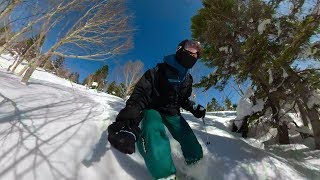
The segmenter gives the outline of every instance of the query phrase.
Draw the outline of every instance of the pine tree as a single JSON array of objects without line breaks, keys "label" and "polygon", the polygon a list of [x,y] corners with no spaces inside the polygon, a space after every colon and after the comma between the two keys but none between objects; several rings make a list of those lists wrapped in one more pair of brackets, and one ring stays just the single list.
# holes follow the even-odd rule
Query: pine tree
[{"label": "pine tree", "polygon": [[233,104],[232,107],[231,111],[232,109],[234,112],[237,108],[237,104]]},{"label": "pine tree", "polygon": [[110,94],[117,96],[124,99],[125,97],[125,85],[122,83],[119,84],[119,85],[114,81],[110,83],[107,89],[107,93]]},{"label": "pine tree", "polygon": [[[320,75],[318,70],[310,68],[305,70],[301,70],[293,66],[294,63],[302,59],[306,61],[315,60],[319,60],[319,39],[315,39],[315,36],[318,32],[320,21],[320,2],[316,1],[290,0],[285,2],[276,0],[267,1],[257,0],[248,1],[228,0],[219,0],[215,1],[207,0],[203,0],[203,8],[199,10],[197,15],[192,18],[192,34],[194,38],[200,40],[204,46],[203,61],[207,66],[213,68],[213,72],[201,80],[196,86],[203,87],[207,90],[212,87],[222,90],[232,76],[239,84],[249,79],[256,90],[255,94],[257,98],[262,98],[266,99],[266,104],[264,108],[272,110],[272,120],[278,128],[279,136],[279,142],[284,144],[289,143],[288,133],[286,125],[281,123],[280,118],[283,117],[279,109],[286,104],[295,104],[300,103],[300,112],[305,111],[312,125],[316,144],[316,148],[320,149],[320,129],[319,112],[316,105],[309,107],[307,105],[309,100],[320,86],[318,79],[320,79]],[[285,10],[289,11],[288,14],[278,13]],[[303,8],[307,3],[311,10]]]},{"label": "pine tree", "polygon": [[107,89],[107,93],[110,94],[115,95],[116,93],[116,89],[117,85],[115,81],[114,81],[110,83]]},{"label": "pine tree", "polygon": [[79,78],[80,74],[77,72],[73,72],[73,74],[72,72],[69,78],[69,80],[73,82],[78,84],[79,82]]},{"label": "pine tree", "polygon": [[64,57],[59,56],[55,59],[54,59],[52,63],[53,63],[55,69],[62,68],[64,63],[65,59]]},{"label": "pine tree", "polygon": [[89,76],[85,78],[82,84],[88,84],[86,85],[91,86],[93,82],[97,82],[98,83],[98,87],[96,87],[97,89],[102,90],[106,87],[106,83],[105,83],[108,73],[109,69],[108,65],[106,65],[98,69],[95,73],[91,74],[89,74]]},{"label": "pine tree", "polygon": [[232,105],[231,100],[227,97],[226,96],[225,103],[225,110],[230,111],[228,110],[232,110]]},{"label": "pine tree", "polygon": [[107,77],[109,69],[108,65],[106,65],[96,71],[94,75],[94,81],[98,83],[98,87],[96,87],[100,90],[104,89],[105,85],[106,87],[105,81]]},{"label": "pine tree", "polygon": [[221,106],[220,105],[216,99],[216,98],[213,97],[211,101],[210,105],[213,111],[222,111],[225,109]]},{"label": "pine tree", "polygon": [[208,102],[206,106],[206,110],[207,112],[211,112],[214,111],[213,106],[212,104]]}]

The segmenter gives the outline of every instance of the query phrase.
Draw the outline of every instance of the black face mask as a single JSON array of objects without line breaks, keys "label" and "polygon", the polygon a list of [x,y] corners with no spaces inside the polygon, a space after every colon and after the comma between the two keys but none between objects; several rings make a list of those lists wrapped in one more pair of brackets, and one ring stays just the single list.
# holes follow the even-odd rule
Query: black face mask
[{"label": "black face mask", "polygon": [[197,58],[194,57],[189,53],[185,50],[181,49],[176,52],[176,58],[179,63],[180,64],[184,67],[190,69],[192,68],[197,61]]}]

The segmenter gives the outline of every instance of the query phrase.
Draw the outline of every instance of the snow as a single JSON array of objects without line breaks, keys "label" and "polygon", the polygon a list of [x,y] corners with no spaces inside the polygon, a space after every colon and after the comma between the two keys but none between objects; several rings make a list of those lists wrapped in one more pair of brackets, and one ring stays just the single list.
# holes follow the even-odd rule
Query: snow
[{"label": "snow", "polygon": [[231,53],[232,51],[232,49],[227,46],[223,46],[225,47],[220,47],[219,50],[220,52]]},{"label": "snow", "polygon": [[[152,179],[139,152],[132,155],[124,155],[113,148],[107,141],[105,129],[115,118],[120,109],[124,107],[125,103],[121,98],[100,92],[75,84],[39,69],[34,73],[28,86],[19,83],[21,78],[6,71],[7,67],[13,62],[11,57],[6,56],[8,60],[0,58],[0,115],[0,179],[11,180],[51,180],[70,179],[85,180],[89,179],[100,180],[112,179],[117,180]],[[181,113],[188,121],[204,149],[204,157],[199,163],[189,166],[185,164],[179,144],[169,134],[173,160],[179,172],[183,172],[189,176],[199,180],[224,179],[228,180],[241,179],[247,180],[264,179],[318,179],[320,175],[319,151],[312,150],[303,144],[285,146],[273,145],[266,150],[260,140],[254,139],[243,139],[238,134],[230,132],[226,124],[237,117],[234,111],[207,112],[204,124],[187,112]],[[249,89],[244,97],[249,98],[254,92]],[[254,111],[243,109],[243,114]],[[242,99],[246,104],[251,105],[249,101]],[[205,144],[208,138],[210,145]],[[258,103],[260,108],[263,101]],[[83,160],[87,160],[85,164]]]},{"label": "snow", "polygon": [[262,21],[258,21],[260,22],[258,26],[258,30],[259,34],[262,34],[265,30],[267,25],[270,24],[271,24],[271,20],[270,19],[266,19]]},{"label": "snow", "polygon": [[320,49],[316,48],[313,48],[311,51],[311,55],[315,55],[318,51]]},{"label": "snow", "polygon": [[98,86],[98,83],[96,82],[92,82],[92,86]]},{"label": "snow", "polygon": [[320,104],[320,90],[316,90],[318,91],[314,91],[313,93],[309,98],[308,104],[307,104],[310,109],[317,105],[319,106]]},{"label": "snow", "polygon": [[310,128],[306,126],[302,126],[302,127],[297,128],[297,131],[303,133],[311,135],[313,135],[313,134],[310,129]]},{"label": "snow", "polygon": [[[282,77],[282,82],[277,85],[277,87],[274,87],[269,90],[270,93],[277,91],[279,87],[281,87],[288,76],[289,76],[285,70],[285,69],[282,68],[282,75],[283,79]],[[270,78],[272,78],[272,74],[271,70],[267,71],[269,72],[269,83],[270,85],[273,81],[273,78],[271,81]],[[286,91],[290,91],[289,89]]]},{"label": "snow", "polygon": [[264,106],[264,102],[262,99],[258,99],[256,100],[256,104],[254,105],[250,98],[254,96],[254,92],[252,88],[250,87],[248,87],[245,92],[243,97],[241,97],[238,103],[238,105],[236,109],[237,113],[237,118],[233,121],[239,130],[242,125],[243,121],[242,121],[244,117],[252,114],[256,112],[258,112],[262,110]]},{"label": "snow", "polygon": [[252,108],[252,110],[254,113],[257,112],[262,111],[264,106],[264,100],[260,99],[257,99],[256,102],[256,106],[255,104]]},{"label": "snow", "polygon": [[278,21],[275,23],[277,31],[277,35],[279,38],[282,32],[280,21]]},{"label": "snow", "polygon": [[285,78],[287,78],[289,76],[285,70],[286,69],[282,69],[283,71],[282,77]]},{"label": "snow", "polygon": [[269,76],[269,84],[271,85],[273,82],[273,77],[272,70],[270,69],[268,70]]}]

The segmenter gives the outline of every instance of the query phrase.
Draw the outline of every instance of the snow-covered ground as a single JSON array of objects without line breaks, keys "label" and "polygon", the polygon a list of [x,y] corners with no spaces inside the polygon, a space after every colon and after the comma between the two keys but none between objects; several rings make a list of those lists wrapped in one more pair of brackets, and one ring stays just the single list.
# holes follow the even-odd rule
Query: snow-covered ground
[{"label": "snow-covered ground", "polygon": [[[124,107],[124,102],[120,98],[103,93],[99,93],[57,77],[49,73],[39,70],[34,73],[28,86],[20,83],[20,77],[7,72],[6,69],[12,62],[10,55],[0,59],[0,179],[9,180],[23,179],[28,180],[47,180],[80,179],[86,180],[90,179],[97,180],[128,180],[132,179],[145,180],[152,179],[148,172],[141,156],[137,153],[130,155],[125,155],[112,148],[107,141],[105,129],[114,119],[120,109]],[[265,150],[258,140],[251,139],[245,140],[238,134],[231,133],[227,127],[228,121],[235,118],[235,112],[209,112],[205,119],[206,125],[199,119],[194,118],[190,113],[183,113],[204,148],[204,159],[198,164],[191,166],[185,165],[178,143],[171,138],[172,152],[175,164],[178,170],[198,179],[208,180],[231,179],[293,179],[320,179],[320,151],[314,151],[301,144],[282,146],[274,145]],[[205,143],[210,140],[210,144]]]}]

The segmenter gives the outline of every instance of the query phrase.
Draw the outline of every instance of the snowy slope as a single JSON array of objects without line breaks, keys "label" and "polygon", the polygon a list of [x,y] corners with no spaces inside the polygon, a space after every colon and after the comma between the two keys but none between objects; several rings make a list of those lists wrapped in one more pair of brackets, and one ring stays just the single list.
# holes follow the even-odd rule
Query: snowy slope
[{"label": "snowy slope", "polygon": [[[18,77],[5,71],[11,61],[9,56],[8,60],[0,58],[0,142],[1,146],[0,153],[0,179],[11,180],[23,179],[27,180],[76,179],[85,180],[89,179],[100,180],[113,179],[111,180],[152,179],[145,166],[142,157],[137,153],[130,155],[125,155],[112,148],[107,141],[105,131],[107,125],[111,123],[119,110],[124,107],[124,103],[120,98],[103,93],[98,93],[91,90],[87,90],[82,86],[74,84],[43,71],[39,70],[35,72],[28,86],[21,84]],[[202,121],[193,117],[190,113],[183,113],[203,146],[205,157],[199,164],[191,166],[185,165],[178,143],[171,138],[172,153],[177,169],[196,179],[311,179],[320,179],[320,172],[319,151],[312,151],[303,145],[277,146],[267,150],[263,149],[258,140],[244,140],[237,134],[231,133],[226,126],[228,121],[235,118],[234,112],[213,112],[207,114],[205,119],[207,126],[203,125]],[[209,145],[205,144],[207,140],[211,141]]]}]

